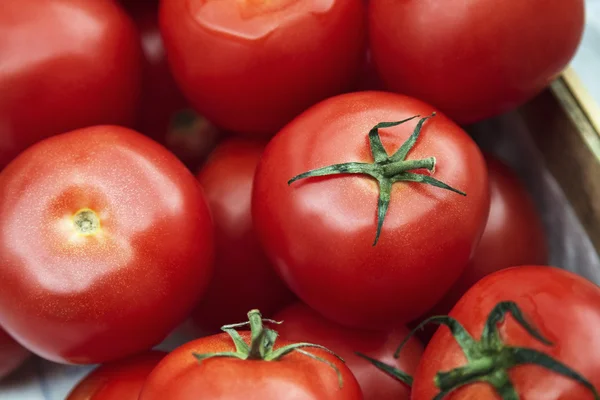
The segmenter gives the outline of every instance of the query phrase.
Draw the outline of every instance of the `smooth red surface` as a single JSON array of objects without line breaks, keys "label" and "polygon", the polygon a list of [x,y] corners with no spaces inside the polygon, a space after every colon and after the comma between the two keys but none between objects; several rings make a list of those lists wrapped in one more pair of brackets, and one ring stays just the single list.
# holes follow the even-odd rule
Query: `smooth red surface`
[{"label": "smooth red surface", "polygon": [[[434,156],[438,160],[434,177],[468,193],[466,197],[435,187],[414,183],[393,184],[390,204],[378,244],[373,246],[376,229],[376,213],[379,189],[376,181],[366,176],[344,175],[307,179],[288,186],[287,181],[298,174],[317,168],[344,162],[372,162],[367,132],[381,121],[398,121],[416,115],[430,115],[434,110],[431,106],[409,97],[380,92],[359,92],[331,98],[310,109],[280,131],[267,146],[257,170],[253,194],[253,215],[255,226],[268,255],[290,288],[307,304],[331,320],[348,326],[373,328],[396,326],[414,319],[433,306],[460,276],[481,236],[489,210],[489,190],[484,159],[476,145],[462,129],[441,114],[426,122],[418,141],[407,159],[418,159]],[[382,141],[389,155],[394,153],[414,130],[416,120],[399,126],[381,130]]]},{"label": "smooth red surface", "polygon": [[19,344],[0,327],[0,379],[1,379],[9,374],[22,364],[29,356],[31,353]]},{"label": "smooth red surface", "polygon": [[356,378],[362,390],[365,400],[410,400],[410,388],[375,368],[371,363],[355,354],[357,351],[395,367],[411,375],[415,372],[423,351],[423,345],[415,338],[411,338],[404,349],[399,360],[393,357],[395,350],[408,334],[409,330],[405,327],[401,327],[388,331],[379,332],[366,330],[348,329],[326,319],[302,303],[296,303],[276,314],[273,319],[284,322],[276,328],[282,339],[294,342],[305,342],[321,344],[342,357]]},{"label": "smooth red surface", "polygon": [[251,208],[251,197],[255,170],[264,148],[263,144],[237,139],[233,139],[221,144],[212,154],[198,174],[198,178],[204,190],[214,219],[216,254],[214,275],[206,293],[193,315],[196,324],[208,331],[215,331],[231,321],[245,321],[248,309],[259,309],[264,316],[268,317],[288,304],[293,300],[293,296],[272,268],[259,242],[252,223]]},{"label": "smooth red surface", "polygon": [[361,0],[163,0],[160,9],[160,25],[172,71],[180,87],[196,109],[219,127],[237,132],[267,136],[271,136],[285,124],[308,107],[325,98],[342,92],[351,88],[361,69],[366,41],[364,6]]},{"label": "smooth red surface", "polygon": [[[552,267],[538,266],[527,266],[503,270],[488,276],[480,281],[466,293],[450,314],[460,322],[474,338],[479,339],[490,311],[500,301],[515,301],[528,319],[544,336],[553,342],[554,346],[545,346],[534,339],[509,316],[500,326],[499,333],[504,342],[510,345],[536,349],[550,355],[583,375],[596,387],[600,387],[600,342],[596,331],[600,324],[600,288],[581,277],[569,272]],[[588,390],[574,381],[534,365],[524,365],[510,370],[509,374],[521,400],[592,400],[593,396]],[[447,328],[439,328],[427,347],[414,378],[412,400],[431,400],[439,391],[432,385],[436,371],[447,371],[465,364],[466,359]],[[464,387],[445,397],[445,400],[502,400],[486,383],[476,383]]]},{"label": "smooth red surface", "polygon": [[545,0],[482,0],[476,1],[454,0],[369,0],[369,34],[371,51],[381,77],[389,89],[424,100],[436,106],[459,123],[471,123],[512,109],[531,98],[549,84],[569,63],[581,39],[584,23],[584,0],[566,0],[549,2]]},{"label": "smooth red surface", "polygon": [[[278,361],[249,361],[232,358],[214,358],[198,362],[193,353],[201,354],[236,350],[230,336],[225,333],[195,340],[180,347],[164,358],[149,376],[138,400],[196,400],[200,398],[204,400],[283,400],[359,400],[363,399],[357,381],[344,363],[332,355],[322,350],[305,348],[305,350],[335,365],[341,373],[343,384],[340,389],[336,372],[330,365],[294,351]],[[248,332],[242,332],[241,336],[248,344],[250,336]],[[291,343],[278,339],[276,347],[284,346]]]},{"label": "smooth red surface", "polygon": [[43,138],[75,129],[100,124],[132,125],[134,121],[141,81],[141,52],[134,25],[123,10],[114,1],[62,0],[20,0],[3,2],[0,17],[0,114],[0,168],[4,167],[21,151]]},{"label": "smooth red surface", "polygon": [[490,155],[486,155],[486,162],[488,170],[491,198],[490,212],[484,232],[473,257],[460,278],[434,309],[434,314],[443,315],[448,313],[464,293],[480,279],[496,271],[514,266],[529,265],[546,265],[548,257],[548,253],[543,226],[539,215],[529,194],[512,170],[501,162]]},{"label": "smooth red surface", "polygon": [[[114,126],[96,126],[52,137],[29,148],[0,173],[0,322],[7,331],[32,351],[49,360],[72,363],[95,363],[109,361],[145,350],[157,344],[174,328],[187,317],[203,292],[212,271],[213,245],[213,228],[206,200],[196,179],[170,152],[144,136],[128,129]],[[77,232],[72,218],[78,211],[87,208],[93,210],[100,220],[100,230],[88,236]]]},{"label": "smooth red surface", "polygon": [[164,358],[167,353],[159,351],[151,351],[127,359],[106,364],[100,366],[94,370],[81,381],[72,390],[65,400],[138,400],[139,395],[147,377],[157,364]]}]

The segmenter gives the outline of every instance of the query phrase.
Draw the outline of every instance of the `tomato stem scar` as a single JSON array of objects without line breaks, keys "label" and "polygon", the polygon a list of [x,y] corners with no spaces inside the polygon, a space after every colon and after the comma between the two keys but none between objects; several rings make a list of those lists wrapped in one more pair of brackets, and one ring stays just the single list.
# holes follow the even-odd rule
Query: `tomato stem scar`
[{"label": "tomato stem scar", "polygon": [[73,217],[73,223],[78,233],[82,235],[91,235],[97,232],[100,228],[100,220],[97,215],[92,209],[85,208],[76,212]]},{"label": "tomato stem scar", "polygon": [[[408,153],[415,145],[425,122],[437,114],[433,113],[429,116],[420,119],[411,135],[393,155],[388,155],[381,141],[379,129],[397,126],[419,117],[418,115],[397,122],[380,122],[371,129],[368,134],[371,153],[374,161],[370,163],[352,162],[332,165],[308,171],[291,178],[288,182],[288,186],[298,180],[314,177],[341,174],[356,174],[369,176],[377,180],[379,187],[379,197],[377,209],[377,225],[376,234],[373,246],[378,242],[390,202],[392,185],[398,182],[413,182],[426,184],[454,192],[465,197],[465,193],[450,186],[445,183],[434,178],[430,174],[435,173],[436,158],[432,157],[416,160],[407,160]],[[428,175],[409,171],[428,170]]]}]

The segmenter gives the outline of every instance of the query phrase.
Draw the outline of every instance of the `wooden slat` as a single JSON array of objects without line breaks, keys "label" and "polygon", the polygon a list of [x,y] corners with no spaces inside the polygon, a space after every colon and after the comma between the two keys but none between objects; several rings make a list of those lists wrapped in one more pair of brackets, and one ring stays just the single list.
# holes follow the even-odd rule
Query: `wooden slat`
[{"label": "wooden slat", "polygon": [[533,100],[518,110],[531,131],[536,144],[543,154],[548,168],[561,186],[596,248],[600,253],[600,136],[591,119],[571,90],[564,78],[558,78],[551,87]]}]

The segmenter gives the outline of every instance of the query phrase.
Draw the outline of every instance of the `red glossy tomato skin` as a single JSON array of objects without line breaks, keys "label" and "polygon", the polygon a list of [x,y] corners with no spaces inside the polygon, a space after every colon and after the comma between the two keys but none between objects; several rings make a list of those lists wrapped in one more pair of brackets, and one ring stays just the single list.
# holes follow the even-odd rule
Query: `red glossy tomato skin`
[{"label": "red glossy tomato skin", "polygon": [[[502,270],[482,279],[465,294],[453,309],[450,315],[462,323],[470,334],[479,339],[489,313],[499,301],[515,301],[530,322],[555,345],[545,346],[534,339],[509,316],[500,326],[499,332],[504,342],[510,345],[536,349],[550,355],[581,374],[597,387],[600,387],[600,346],[595,327],[600,326],[600,289],[594,284],[575,274],[552,267],[540,266],[524,266]],[[518,366],[508,372],[521,400],[560,400],[565,399],[592,400],[593,396],[587,389],[573,381],[534,365]],[[448,329],[438,329],[426,349],[414,378],[412,400],[431,400],[438,391],[432,384],[436,371],[447,371],[465,364],[466,360],[459,347],[451,336]],[[475,383],[464,387],[447,396],[447,400],[471,399],[486,400],[501,400],[487,384]]]},{"label": "red glossy tomato skin", "polygon": [[[362,394],[354,376],[341,360],[322,350],[307,349],[305,350],[332,363],[340,370],[343,384],[340,388],[335,370],[331,366],[296,352],[292,352],[278,361],[249,361],[230,358],[214,358],[198,362],[193,353],[201,354],[228,351],[235,351],[232,339],[226,334],[219,334],[195,340],[179,347],[162,360],[149,376],[142,390],[139,400],[195,400],[199,398],[210,400],[216,399],[273,400],[289,399],[300,400],[362,400]],[[248,332],[240,332],[241,337],[248,343],[250,336]],[[291,343],[279,339],[275,349]]]},{"label": "red glossy tomato skin", "polygon": [[[157,344],[190,313],[204,290],[212,272],[213,236],[211,216],[202,191],[194,177],[175,157],[155,142],[136,132],[118,126],[97,126],[74,131],[47,139],[26,150],[0,173],[0,323],[13,336],[33,352],[49,360],[67,363],[96,363],[109,361],[148,349]],[[85,234],[77,230],[76,220],[81,215],[95,215],[99,222],[96,229]]]},{"label": "red glossy tomato skin", "polygon": [[231,139],[220,145],[212,154],[198,175],[213,216],[215,227],[215,272],[205,295],[193,314],[193,318],[198,326],[209,332],[216,331],[222,326],[233,321],[244,321],[248,309],[260,309],[263,316],[268,317],[291,302],[294,297],[274,271],[260,244],[253,227],[251,212],[251,197],[255,170],[264,148],[263,144],[241,139]]},{"label": "red glossy tomato skin", "polygon": [[360,0],[278,0],[270,2],[247,1],[163,0],[160,9],[160,25],[172,71],[179,85],[196,110],[218,126],[227,130],[254,135],[271,136],[290,120],[310,106],[323,99],[350,89],[359,75],[366,43],[364,6]]},{"label": "red glossy tomato skin", "polygon": [[159,351],[151,351],[122,360],[101,365],[84,378],[67,396],[66,400],[138,400],[142,387],[147,377],[157,364],[165,357],[167,353]]},{"label": "red glossy tomato skin", "polygon": [[301,342],[318,343],[326,347],[342,357],[356,378],[362,390],[365,400],[410,400],[410,388],[378,370],[368,361],[356,355],[357,351],[395,367],[411,375],[415,372],[423,351],[423,346],[417,339],[413,338],[407,343],[399,359],[395,359],[393,355],[396,349],[409,333],[407,328],[401,327],[388,331],[376,331],[349,329],[329,321],[302,303],[295,303],[275,315],[274,319],[283,323],[276,328],[282,339],[294,342]]},{"label": "red glossy tomato skin", "polygon": [[0,329],[0,379],[5,377],[17,368],[30,356],[30,352],[28,351],[18,343],[1,328]]},{"label": "red glossy tomato skin", "polygon": [[[415,147],[409,154],[409,159],[437,157],[435,177],[467,193],[466,197],[434,187],[409,183],[393,184],[389,208],[378,244],[373,246],[376,229],[376,212],[379,189],[376,182],[365,176],[332,176],[301,181],[288,187],[287,181],[298,174],[317,168],[344,162],[372,162],[367,133],[376,124],[383,121],[397,121],[416,115],[430,115],[435,109],[415,99],[383,92],[360,92],[335,97],[320,103],[298,117],[275,136],[267,146],[257,170],[253,193],[253,216],[256,229],[276,269],[297,296],[327,318],[347,326],[370,328],[396,326],[417,317],[436,303],[463,271],[481,235],[489,209],[489,192],[484,158],[473,141],[454,123],[440,114],[427,122]],[[381,137],[389,155],[395,152],[413,131],[416,122],[382,130]]]},{"label": "red glossy tomato skin", "polygon": [[571,0],[549,3],[543,0],[473,1],[454,0],[443,2],[435,0],[374,0],[369,2],[370,44],[374,59],[382,79],[390,90],[422,99],[438,107],[451,118],[460,123],[472,123],[514,108],[531,98],[549,84],[567,65],[573,56],[581,39],[584,25],[584,0]]},{"label": "red glossy tomato skin", "polygon": [[24,149],[43,138],[75,129],[100,124],[130,125],[134,122],[141,82],[141,52],[134,25],[123,10],[113,1],[59,0],[50,2],[42,0],[5,1],[0,18],[0,123],[0,169],[6,165]]},{"label": "red glossy tomato skin", "polygon": [[528,265],[546,265],[548,258],[548,252],[543,225],[537,210],[528,192],[511,169],[492,156],[486,154],[491,197],[490,211],[484,232],[473,257],[459,279],[434,309],[434,315],[446,315],[467,290],[479,280],[488,275],[499,270],[515,266]]}]

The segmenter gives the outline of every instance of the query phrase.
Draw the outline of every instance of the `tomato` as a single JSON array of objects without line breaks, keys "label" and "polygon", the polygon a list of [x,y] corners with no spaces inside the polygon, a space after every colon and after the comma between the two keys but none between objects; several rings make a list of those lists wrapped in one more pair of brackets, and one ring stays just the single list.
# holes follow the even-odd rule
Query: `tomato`
[{"label": "tomato", "polygon": [[0,327],[0,379],[6,376],[18,367],[29,357],[30,353],[19,344],[2,329]]},{"label": "tomato", "polygon": [[480,279],[498,270],[514,266],[527,265],[543,265],[547,263],[548,253],[543,226],[540,217],[530,196],[517,177],[508,167],[490,155],[486,155],[491,195],[491,201],[489,217],[482,237],[473,257],[460,278],[434,309],[433,314],[447,314],[466,291]]},{"label": "tomato", "polygon": [[297,400],[359,400],[363,398],[359,386],[351,372],[339,358],[318,346],[304,343],[296,344],[276,339],[277,333],[262,326],[261,317],[257,310],[252,310],[248,314],[252,331],[239,333],[234,330],[239,324],[226,327],[228,332],[195,340],[176,349],[162,360],[149,376],[138,400],[189,400],[201,398],[205,400],[221,399],[268,400],[292,399]]},{"label": "tomato", "polygon": [[140,88],[141,66],[141,52],[133,23],[114,1],[66,0],[22,0],[4,2],[0,16],[0,123],[0,169],[30,145],[46,137],[78,128],[99,124],[131,125],[134,121]]},{"label": "tomato", "polygon": [[160,9],[160,25],[172,71],[181,88],[196,110],[218,126],[227,130],[255,135],[271,136],[285,124],[308,107],[321,100],[351,88],[361,69],[366,41],[365,35],[364,6],[361,0],[253,0],[249,1],[227,0],[163,0]]},{"label": "tomato", "polygon": [[151,351],[130,358],[102,365],[97,368],[93,371],[81,381],[77,385],[69,394],[66,400],[138,400],[142,387],[147,377],[157,364],[168,353],[157,351]]},{"label": "tomato", "polygon": [[0,173],[0,324],[13,336],[36,354],[53,361],[71,363],[96,363],[109,361],[145,350],[159,343],[173,328],[187,317],[203,292],[212,271],[213,243],[212,223],[206,200],[194,176],[166,149],[142,135],[125,128],[114,126],[97,126],[77,130],[41,141],[24,152]]},{"label": "tomato", "polygon": [[369,4],[369,39],[374,60],[382,79],[389,89],[427,101],[460,123],[471,123],[505,112],[527,101],[549,84],[567,65],[575,53],[582,36],[584,21],[584,0],[567,0],[551,2],[544,0],[485,0],[475,1],[453,0],[446,1],[432,0],[371,0]]},{"label": "tomato", "polygon": [[365,400],[410,400],[410,388],[399,384],[396,380],[379,372],[366,360],[357,356],[354,352],[361,352],[371,357],[391,365],[409,374],[414,374],[423,351],[422,345],[413,338],[399,359],[395,359],[391,356],[399,343],[408,335],[409,331],[404,327],[399,327],[393,330],[381,332],[362,330],[350,330],[327,320],[302,303],[296,303],[276,314],[274,319],[283,322],[277,329],[282,338],[289,341],[296,341],[318,343],[328,348],[342,357],[356,378],[361,387]]},{"label": "tomato", "polygon": [[[518,398],[522,400],[597,399],[586,385],[585,377],[595,386],[600,388],[600,345],[595,328],[600,327],[600,288],[581,277],[569,272],[551,267],[526,266],[502,270],[486,277],[473,286],[460,300],[449,315],[454,321],[455,338],[446,327],[439,328],[426,349],[414,378],[412,400],[430,400],[442,390],[456,389],[444,397],[435,397],[447,400],[470,399],[486,400],[513,399]],[[508,397],[511,391],[519,396]],[[497,391],[504,389],[504,397]],[[470,361],[464,354],[469,351]],[[509,312],[513,317],[504,317]],[[446,318],[445,323],[453,322]]]},{"label": "tomato", "polygon": [[[489,211],[489,192],[484,159],[476,145],[463,130],[443,115],[431,116],[434,108],[416,99],[384,92],[359,92],[328,99],[302,114],[277,134],[267,146],[257,170],[253,193],[253,216],[256,229],[274,266],[289,286],[304,302],[329,319],[344,325],[367,328],[396,326],[414,319],[433,306],[459,277],[480,237]],[[344,174],[292,181],[312,174],[297,176],[311,170],[349,162],[356,164],[337,166],[320,171]],[[418,115],[430,117],[376,127],[389,126],[379,132],[374,125],[387,121],[401,121]],[[468,193],[466,197],[453,192],[458,190]],[[369,131],[374,135],[370,146]],[[410,135],[410,140],[396,153]],[[402,153],[412,148],[407,157]],[[374,164],[373,152],[378,161]]]},{"label": "tomato", "polygon": [[198,325],[209,331],[215,331],[230,321],[243,320],[249,307],[260,309],[267,317],[291,302],[294,297],[273,270],[259,242],[253,227],[251,212],[251,194],[255,170],[263,150],[264,145],[235,138],[222,144],[215,150],[199,173],[198,178],[205,192],[213,217],[216,231],[215,238],[216,249],[215,272],[206,294],[194,314],[194,318]]}]

